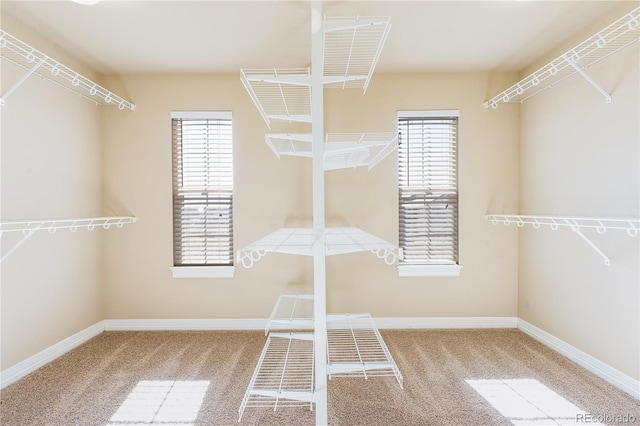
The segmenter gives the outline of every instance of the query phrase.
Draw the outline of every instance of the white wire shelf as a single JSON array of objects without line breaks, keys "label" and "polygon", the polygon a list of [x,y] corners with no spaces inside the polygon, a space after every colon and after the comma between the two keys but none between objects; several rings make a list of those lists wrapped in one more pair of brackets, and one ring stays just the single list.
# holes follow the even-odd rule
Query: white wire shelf
[{"label": "white wire shelf", "polygon": [[[309,256],[313,256],[312,249],[314,241],[313,228],[282,228],[239,250],[236,254],[236,261],[248,269],[265,255],[270,252]],[[355,227],[331,227],[325,229],[325,252],[326,256],[366,251],[370,251],[390,265],[402,258],[402,251],[396,246]]]},{"label": "white wire shelf", "polygon": [[394,376],[402,389],[403,385],[403,378],[372,318],[367,312],[360,314],[327,314],[328,354],[328,369],[329,377],[362,377],[366,379],[373,377]]},{"label": "white wire shelf", "polygon": [[239,421],[241,420],[246,408],[270,408],[274,410],[284,407],[293,407],[308,406],[310,410],[313,409],[314,398],[314,342],[312,333],[271,333],[268,337],[239,409]]},{"label": "white wire shelf", "polygon": [[595,229],[598,234],[604,234],[609,230],[624,230],[631,237],[635,237],[639,235],[640,231],[640,218],[623,218],[589,217],[555,216],[543,215],[499,215],[485,215],[484,218],[495,225],[500,224],[507,226],[514,224],[519,227],[523,227],[529,225],[536,229],[545,228],[556,230],[562,227],[569,228],[578,235],[598,253],[603,258],[606,265],[610,265],[610,259],[589,239],[582,232],[583,229]]},{"label": "white wire shelf", "polygon": [[[324,159],[324,170],[332,170],[367,166],[369,171],[397,148],[398,135],[393,132],[383,132],[381,133],[329,133],[325,136]],[[265,140],[267,144],[279,159],[282,155],[312,158],[312,143],[311,134],[265,134]]]},{"label": "white wire shelf", "polygon": [[121,110],[126,109],[135,110],[135,105],[101,86],[68,67],[55,60],[6,32],[0,29],[0,49],[2,58],[18,66],[27,72],[1,95],[0,100],[0,105],[5,105],[7,98],[30,76],[35,74],[59,86],[71,91],[84,98],[91,100],[98,105],[105,104],[114,104]]},{"label": "white wire shelf", "polygon": [[325,88],[361,88],[365,93],[389,32],[391,26],[390,17],[347,17],[345,18],[326,18],[324,24],[323,80]]},{"label": "white wire shelf", "polygon": [[269,127],[272,120],[282,120],[292,122],[311,122],[311,101],[310,72],[309,68],[279,69],[273,68],[271,69],[241,69],[241,80],[264,120]]},{"label": "white wire shelf", "polygon": [[607,103],[611,102],[611,96],[602,88],[585,72],[588,68],[620,50],[637,42],[640,37],[640,7],[636,9],[619,19],[557,58],[484,103],[485,108],[497,108],[499,103],[512,102],[522,102],[535,95],[576,74],[580,74],[604,96]]},{"label": "white wire shelf", "polygon": [[279,297],[267,322],[265,329],[265,336],[272,330],[314,329],[313,300],[313,295],[309,294],[282,294]]},{"label": "white wire shelf", "polygon": [[95,228],[110,229],[112,226],[120,228],[126,224],[137,222],[135,217],[92,217],[88,218],[56,219],[0,221],[0,238],[4,233],[11,232],[22,232],[22,238],[3,254],[0,260],[2,262],[31,237],[37,231],[46,231],[50,234],[54,234],[60,229],[68,230],[74,232],[80,229],[94,230]]}]

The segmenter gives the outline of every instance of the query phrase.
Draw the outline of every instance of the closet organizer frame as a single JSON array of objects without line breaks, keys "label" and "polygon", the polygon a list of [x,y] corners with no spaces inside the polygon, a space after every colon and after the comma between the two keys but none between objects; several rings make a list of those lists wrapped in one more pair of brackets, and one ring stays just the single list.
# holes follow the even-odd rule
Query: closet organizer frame
[{"label": "closet organizer frame", "polygon": [[97,83],[66,66],[1,29],[0,32],[0,50],[2,59],[12,63],[26,71],[15,83],[4,92],[0,98],[0,105],[5,105],[8,97],[32,75],[36,75],[93,102],[97,105],[112,104],[122,110],[126,109],[135,110],[135,105],[129,101],[113,93]]},{"label": "closet organizer frame", "polygon": [[497,108],[500,103],[513,102],[521,103],[533,96],[555,85],[576,74],[580,75],[604,96],[606,102],[611,103],[611,95],[587,74],[588,68],[615,53],[637,42],[640,38],[640,7],[627,14],[542,67],[484,103],[485,108]]},{"label": "closet organizer frame", "polygon": [[[249,268],[269,251],[314,257],[314,296],[284,295],[276,305],[266,329],[267,341],[240,408],[239,422],[246,407],[267,406],[275,409],[285,401],[292,405],[309,404],[310,409],[316,408],[316,424],[327,425],[327,376],[340,374],[373,376],[364,370],[392,371],[402,385],[397,367],[391,367],[387,358],[354,367],[359,347],[366,348],[367,344],[355,345],[355,355],[341,371],[330,371],[328,345],[344,340],[332,331],[346,329],[340,321],[350,317],[345,314],[329,323],[326,308],[324,258],[329,255],[371,250],[390,265],[402,258],[402,251],[398,247],[356,228],[327,228],[324,223],[324,171],[365,165],[371,168],[397,147],[397,135],[364,134],[323,134],[322,89],[327,88],[359,88],[366,91],[390,28],[390,17],[333,18],[321,20],[322,2],[312,2],[312,63],[310,68],[288,69],[242,69],[240,79],[269,128],[272,120],[311,123],[311,135],[266,135],[265,140],[279,159],[281,155],[312,157],[314,198],[313,215],[314,228],[282,228],[237,251],[236,261]],[[302,365],[301,370],[307,371],[303,386],[281,388],[279,383],[288,383],[287,365]],[[290,329],[313,328],[313,333],[273,333],[270,327],[285,326]],[[313,304],[313,319],[295,313],[301,301]],[[259,385],[261,376],[272,379],[274,375],[281,378],[273,387]],[[287,314],[281,313],[282,300],[294,301],[292,311]],[[390,355],[371,319],[381,351]],[[300,380],[300,370],[292,371],[291,380]],[[307,346],[295,353],[283,348]],[[358,334],[355,329],[346,328],[351,338]],[[374,368],[374,362],[384,362],[384,368]],[[281,350],[272,350],[275,341]],[[320,33],[313,28],[323,28]],[[269,371],[275,365],[276,371]]]},{"label": "closet organizer frame", "polygon": [[600,250],[589,238],[582,233],[582,229],[594,229],[599,234],[604,234],[609,230],[624,230],[629,237],[637,237],[640,233],[640,218],[620,218],[598,217],[581,217],[561,216],[539,215],[503,215],[493,214],[484,216],[485,220],[489,221],[495,225],[502,224],[506,226],[513,224],[521,228],[527,225],[531,226],[535,229],[547,228],[555,231],[561,227],[569,228],[579,236],[603,258],[605,265],[610,265],[610,260],[607,255]]},{"label": "closet organizer frame", "polygon": [[22,238],[3,254],[0,260],[1,263],[38,231],[46,231],[51,235],[62,229],[74,232],[80,229],[85,229],[91,231],[97,228],[108,229],[113,226],[120,228],[126,224],[135,223],[137,219],[135,217],[119,216],[112,217],[92,217],[86,218],[52,219],[17,220],[13,221],[6,220],[0,221],[0,237],[6,233],[22,233]]}]

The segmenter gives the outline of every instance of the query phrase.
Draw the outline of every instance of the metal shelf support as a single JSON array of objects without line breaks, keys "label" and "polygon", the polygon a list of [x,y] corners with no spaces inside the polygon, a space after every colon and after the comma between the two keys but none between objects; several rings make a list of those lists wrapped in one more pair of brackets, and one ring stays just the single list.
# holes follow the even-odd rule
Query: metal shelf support
[{"label": "metal shelf support", "polygon": [[599,85],[581,68],[577,64],[573,59],[566,54],[562,55],[562,56],[567,63],[578,73],[602,94],[605,98],[606,103],[611,103],[612,98],[610,94],[608,93]]},{"label": "metal shelf support", "polygon": [[35,72],[43,65],[47,58],[43,57],[32,67],[4,93],[0,98],[0,105],[4,106],[6,103],[6,99],[20,86]]}]

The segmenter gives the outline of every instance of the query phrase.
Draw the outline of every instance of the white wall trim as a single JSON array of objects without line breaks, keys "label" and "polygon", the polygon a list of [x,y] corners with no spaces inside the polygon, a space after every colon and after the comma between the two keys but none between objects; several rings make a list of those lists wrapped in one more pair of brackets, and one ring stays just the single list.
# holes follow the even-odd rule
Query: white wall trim
[{"label": "white wall trim", "polygon": [[113,319],[104,321],[106,331],[141,331],[184,330],[264,330],[268,319],[261,319],[257,318],[255,319]]},{"label": "white wall trim", "polygon": [[635,398],[640,400],[640,382],[594,357],[569,344],[539,328],[519,318],[518,321],[518,327],[521,331],[580,365],[582,367],[613,385],[629,394]]},{"label": "white wall trim", "polygon": [[[640,400],[640,381],[635,379],[529,323],[517,317],[417,317],[413,318],[374,318],[376,325],[381,329],[462,329],[485,328],[516,328],[566,357],[620,389]],[[0,389],[11,384],[92,338],[105,331],[202,330],[264,330],[267,319],[118,319],[101,321],[4,370],[0,372]]]},{"label": "white wall trim", "polygon": [[0,389],[1,389],[15,382],[34,371],[87,341],[103,332],[104,328],[103,320],[89,327],[88,327],[73,335],[14,365],[0,372]]},{"label": "white wall trim", "polygon": [[485,328],[517,328],[517,317],[426,317],[404,318],[382,318],[374,317],[374,322],[379,329],[462,329]]}]

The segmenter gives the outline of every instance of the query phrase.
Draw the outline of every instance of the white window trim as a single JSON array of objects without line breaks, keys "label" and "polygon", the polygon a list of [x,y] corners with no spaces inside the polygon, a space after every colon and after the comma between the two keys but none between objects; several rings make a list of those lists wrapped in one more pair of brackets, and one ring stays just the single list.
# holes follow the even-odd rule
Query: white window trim
[{"label": "white window trim", "polygon": [[428,276],[449,277],[455,277],[460,276],[462,265],[455,264],[447,265],[441,265],[419,264],[415,265],[409,264],[399,264],[397,267],[399,277],[424,277]]},{"label": "white window trim", "polygon": [[[399,277],[456,277],[460,276],[463,266],[460,264],[404,264],[400,263],[397,267]],[[397,110],[396,120],[402,117],[412,118],[417,117],[442,117],[444,116],[460,118],[460,110],[405,110],[407,111]]]},{"label": "white window trim", "polygon": [[235,266],[180,266],[178,267],[170,267],[173,278],[234,278]]},{"label": "white window trim", "polygon": [[450,117],[460,117],[460,110],[432,110],[416,111],[412,110],[406,111],[397,110],[397,118],[403,117],[408,118],[427,118]]},{"label": "white window trim", "polygon": [[171,111],[171,119],[232,119],[232,111]]}]

